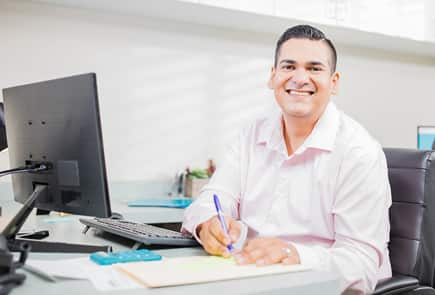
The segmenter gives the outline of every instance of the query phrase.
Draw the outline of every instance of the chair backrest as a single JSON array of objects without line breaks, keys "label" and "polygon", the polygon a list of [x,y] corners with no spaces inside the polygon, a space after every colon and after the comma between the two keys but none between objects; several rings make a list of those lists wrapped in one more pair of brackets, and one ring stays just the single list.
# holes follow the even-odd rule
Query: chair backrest
[{"label": "chair backrest", "polygon": [[413,276],[417,278],[422,285],[434,286],[435,254],[435,151],[422,151],[410,149],[384,148],[386,156],[393,203],[390,212],[391,231],[389,248],[393,274],[399,274]]}]

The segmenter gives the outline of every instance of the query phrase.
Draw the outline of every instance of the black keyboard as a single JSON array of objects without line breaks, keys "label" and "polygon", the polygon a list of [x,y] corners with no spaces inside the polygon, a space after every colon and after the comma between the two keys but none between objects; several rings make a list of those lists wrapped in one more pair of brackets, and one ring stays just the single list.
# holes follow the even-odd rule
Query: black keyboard
[{"label": "black keyboard", "polygon": [[84,224],[88,227],[91,227],[124,237],[146,245],[163,245],[186,246],[195,246],[199,244],[192,236],[183,234],[179,232],[147,224],[124,220],[119,220],[107,218],[94,218],[90,219],[80,218],[80,222]]}]

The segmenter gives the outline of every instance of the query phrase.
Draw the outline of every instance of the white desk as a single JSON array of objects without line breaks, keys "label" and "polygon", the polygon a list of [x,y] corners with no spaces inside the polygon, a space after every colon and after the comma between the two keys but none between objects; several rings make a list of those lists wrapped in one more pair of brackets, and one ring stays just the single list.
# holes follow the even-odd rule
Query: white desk
[{"label": "white desk", "polygon": [[[66,280],[55,283],[47,282],[32,274],[27,274],[27,278],[24,284],[14,290],[12,294],[23,295],[33,295],[37,292],[44,295],[95,294],[199,294],[277,294],[338,294],[338,277],[334,274],[311,271],[259,277],[254,278],[174,287],[151,289],[140,289],[106,292],[98,292],[88,280]],[[24,227],[28,229],[33,228],[50,230],[50,236],[45,240],[60,241],[74,243],[103,244],[111,244],[115,250],[123,250],[128,249],[129,245],[124,239],[118,239],[114,236],[108,235],[99,235],[92,229],[85,235],[81,233],[83,226],[78,220],[78,216],[67,216],[69,221],[54,223],[46,223],[47,216],[37,216],[32,215]],[[177,249],[154,250],[164,256],[171,257],[194,255],[206,255],[202,248],[179,248]],[[136,208],[138,212],[132,212],[139,216],[139,212],[144,216],[143,220],[149,222],[162,220],[151,220],[150,216],[171,214],[176,209]],[[76,257],[81,254],[51,254],[31,253],[30,257],[41,259],[60,259]],[[123,213],[122,207],[113,209]],[[8,210],[8,214],[14,211]]]},{"label": "white desk", "polygon": [[[152,289],[144,288],[120,291],[100,292],[95,289],[89,281],[81,280],[67,280],[55,283],[47,282],[31,274],[27,274],[27,278],[25,284],[15,289],[14,294],[25,295],[36,295],[35,291],[41,294],[48,295],[61,295],[78,294],[82,295],[93,294],[182,294],[184,295],[205,294],[211,295],[214,294],[224,295],[235,294],[302,294],[306,295],[315,294],[338,294],[338,284],[337,277],[332,274],[308,271],[310,272],[302,272],[252,278],[248,279],[214,282],[203,284],[188,285],[175,287],[157,288]],[[155,251],[163,255],[169,257],[188,255],[197,255],[203,253],[199,248],[194,249],[190,248],[181,248],[183,249],[159,250]],[[71,255],[42,255],[31,255],[40,258],[45,256],[47,259],[66,258],[71,257]]]}]

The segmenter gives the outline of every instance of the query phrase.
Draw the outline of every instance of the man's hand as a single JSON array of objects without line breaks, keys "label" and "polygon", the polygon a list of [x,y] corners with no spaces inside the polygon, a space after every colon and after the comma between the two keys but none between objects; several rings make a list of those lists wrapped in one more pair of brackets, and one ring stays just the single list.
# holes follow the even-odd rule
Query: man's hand
[{"label": "man's hand", "polygon": [[276,238],[257,238],[249,241],[244,248],[240,252],[235,255],[236,262],[241,265],[254,263],[259,266],[268,265],[279,263],[290,264],[299,264],[300,262],[299,254],[294,246],[280,239]]},{"label": "man's hand", "polygon": [[230,253],[227,247],[230,243],[233,243],[237,241],[240,235],[241,227],[239,223],[234,219],[230,217],[225,217],[226,224],[229,232],[229,236],[224,232],[217,216],[214,216],[198,226],[196,230],[199,237],[206,252],[213,255],[218,255],[226,257],[230,257]]}]

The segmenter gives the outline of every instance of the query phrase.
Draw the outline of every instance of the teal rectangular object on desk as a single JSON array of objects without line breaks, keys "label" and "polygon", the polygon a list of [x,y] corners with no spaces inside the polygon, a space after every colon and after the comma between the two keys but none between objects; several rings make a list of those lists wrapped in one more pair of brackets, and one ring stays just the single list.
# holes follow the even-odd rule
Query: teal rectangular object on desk
[{"label": "teal rectangular object on desk", "polygon": [[185,208],[189,206],[192,202],[192,200],[190,199],[182,199],[180,198],[176,199],[154,198],[148,198],[150,199],[135,200],[137,201],[128,202],[128,206],[131,207],[159,207],[180,208]]},{"label": "teal rectangular object on desk", "polygon": [[143,261],[150,261],[161,260],[162,256],[149,250],[145,249],[135,250],[116,252],[109,253],[103,252],[97,252],[93,253],[89,256],[91,260],[100,265],[109,265],[117,263],[121,263]]}]

